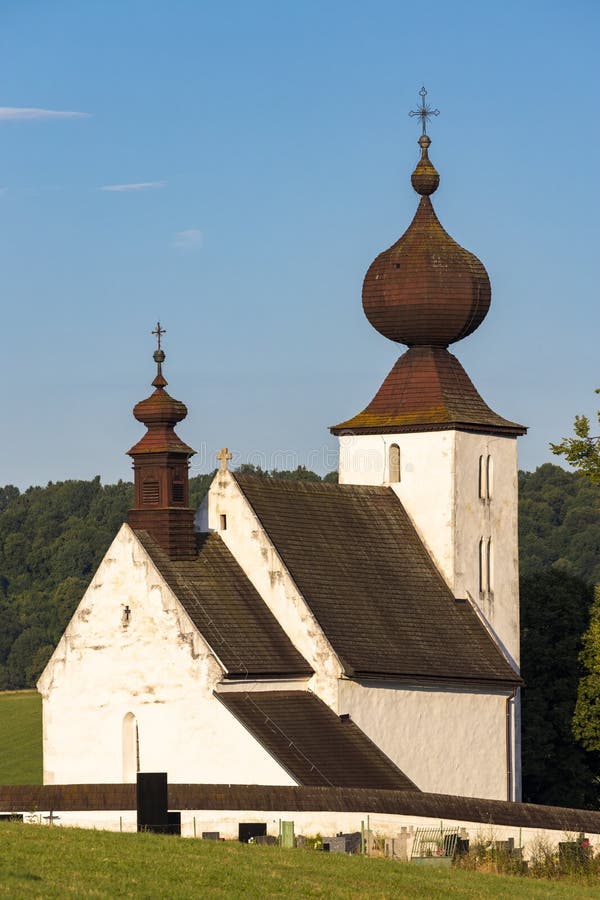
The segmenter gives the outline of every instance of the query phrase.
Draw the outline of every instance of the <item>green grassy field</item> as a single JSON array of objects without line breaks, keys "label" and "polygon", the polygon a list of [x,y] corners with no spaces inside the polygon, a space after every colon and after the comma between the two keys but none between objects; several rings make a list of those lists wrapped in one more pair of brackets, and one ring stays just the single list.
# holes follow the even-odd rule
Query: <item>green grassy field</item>
[{"label": "green grassy field", "polygon": [[235,897],[338,898],[467,898],[585,898],[598,897],[598,886],[572,881],[551,882],[450,869],[426,869],[383,859],[329,855],[310,850],[282,850],[278,848],[213,842],[145,834],[123,834],[56,827],[0,823],[0,896],[58,898],[69,896],[158,898]]},{"label": "green grassy field", "polygon": [[14,692],[0,692],[0,784],[40,784],[42,780],[42,747],[41,696],[35,691],[18,691]]}]

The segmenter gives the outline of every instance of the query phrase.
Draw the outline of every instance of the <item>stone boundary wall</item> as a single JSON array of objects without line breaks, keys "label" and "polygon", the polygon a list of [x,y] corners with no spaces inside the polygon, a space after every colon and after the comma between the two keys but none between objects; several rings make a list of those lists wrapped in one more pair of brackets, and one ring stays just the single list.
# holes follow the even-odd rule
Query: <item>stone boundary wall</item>
[{"label": "stone boundary wall", "polygon": [[[305,814],[328,814],[340,819],[349,814],[399,819],[430,819],[439,824],[440,820],[475,824],[483,827],[504,826],[572,834],[582,832],[600,836],[600,812],[418,792],[349,788],[236,785],[172,784],[168,786],[169,808],[173,810],[192,811],[206,820],[214,810],[214,820],[224,819],[219,813],[255,812],[274,818]],[[63,811],[67,813],[112,811],[125,813],[136,809],[136,784],[83,784],[79,785],[16,785],[0,786],[0,813],[46,811]]]}]

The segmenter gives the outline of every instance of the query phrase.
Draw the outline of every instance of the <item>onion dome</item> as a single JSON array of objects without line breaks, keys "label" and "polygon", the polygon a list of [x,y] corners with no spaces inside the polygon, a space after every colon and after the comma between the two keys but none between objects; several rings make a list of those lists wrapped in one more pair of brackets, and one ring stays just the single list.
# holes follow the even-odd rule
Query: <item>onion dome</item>
[{"label": "onion dome", "polygon": [[430,198],[439,185],[439,176],[428,155],[431,139],[424,133],[419,139],[421,157],[412,175],[412,184],[421,199],[412,223],[399,240],[375,259],[367,272],[363,286],[363,306],[366,316],[375,329],[391,340],[411,346],[422,345],[445,347],[469,335],[480,325],[488,311],[491,300],[491,289],[488,275],[481,261],[453,240],[442,227],[435,213]]},{"label": "onion dome", "polygon": [[144,453],[169,452],[182,452],[191,455],[196,452],[182,441],[174,431],[174,426],[186,417],[188,410],[184,403],[171,397],[165,390],[168,383],[162,373],[162,364],[166,358],[163,349],[159,349],[154,352],[153,357],[157,365],[157,374],[152,383],[156,390],[149,397],[137,403],[133,410],[134,417],[148,428],[146,435],[133,447],[128,451],[129,455]]}]

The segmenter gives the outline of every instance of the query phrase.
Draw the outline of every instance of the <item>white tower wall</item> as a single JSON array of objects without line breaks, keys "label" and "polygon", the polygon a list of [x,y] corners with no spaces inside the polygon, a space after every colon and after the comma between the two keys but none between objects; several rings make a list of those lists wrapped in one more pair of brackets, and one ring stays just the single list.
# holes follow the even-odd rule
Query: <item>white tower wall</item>
[{"label": "white tower wall", "polygon": [[[519,625],[517,511],[517,450],[515,438],[447,430],[413,433],[340,436],[340,483],[388,485],[395,490],[455,597],[469,597],[477,607],[510,661],[517,666],[519,661]],[[396,443],[400,451],[400,480],[390,482],[390,447]]]}]

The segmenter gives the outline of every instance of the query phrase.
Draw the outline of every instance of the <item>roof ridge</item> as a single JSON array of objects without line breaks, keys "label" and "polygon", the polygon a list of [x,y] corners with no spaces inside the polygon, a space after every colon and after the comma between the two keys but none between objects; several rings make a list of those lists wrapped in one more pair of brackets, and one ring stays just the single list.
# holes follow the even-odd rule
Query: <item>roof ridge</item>
[{"label": "roof ridge", "polygon": [[344,483],[282,478],[245,473],[231,472],[237,482],[241,485],[245,482],[264,485],[280,487],[284,489],[292,490],[299,487],[308,491],[326,490],[332,492],[339,491],[348,492],[355,490],[362,492],[393,492],[389,485],[377,485]]}]

